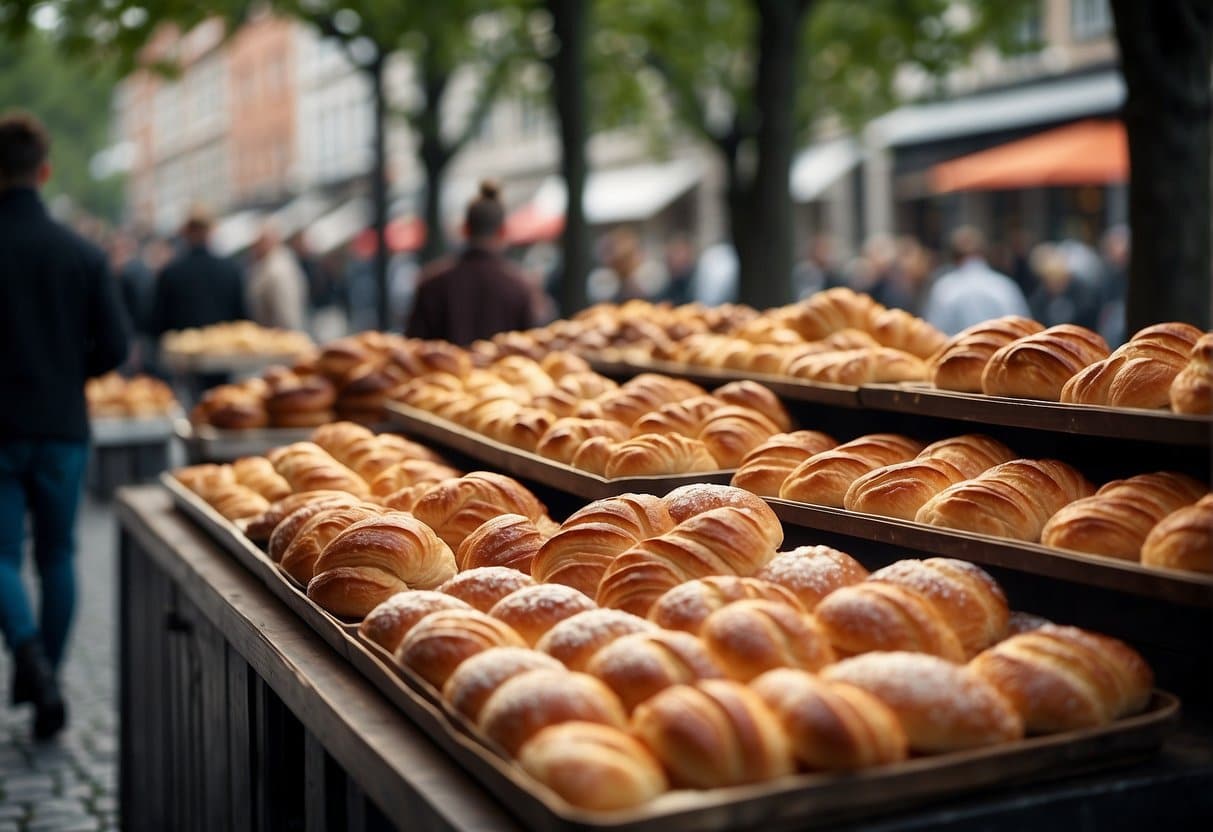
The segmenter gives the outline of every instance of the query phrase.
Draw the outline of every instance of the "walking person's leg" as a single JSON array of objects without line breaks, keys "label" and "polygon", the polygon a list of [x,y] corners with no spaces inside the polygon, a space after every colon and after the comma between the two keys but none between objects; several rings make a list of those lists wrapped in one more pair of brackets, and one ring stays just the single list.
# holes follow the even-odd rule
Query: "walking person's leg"
[{"label": "walking person's leg", "polygon": [[[25,546],[26,501],[24,481],[31,451],[29,444],[24,442],[2,442],[0,446],[0,630],[10,651],[16,654],[19,648],[38,637],[37,626],[21,575]],[[11,693],[14,704],[30,700],[28,691],[18,689],[18,678]]]}]

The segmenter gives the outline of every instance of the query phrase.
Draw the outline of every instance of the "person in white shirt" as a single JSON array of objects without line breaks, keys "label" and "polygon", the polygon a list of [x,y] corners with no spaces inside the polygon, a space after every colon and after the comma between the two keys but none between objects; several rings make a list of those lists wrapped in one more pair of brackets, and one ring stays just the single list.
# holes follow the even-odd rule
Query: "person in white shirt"
[{"label": "person in white shirt", "polygon": [[1007,315],[1030,316],[1029,309],[1022,291],[1012,279],[992,269],[984,260],[984,240],[980,232],[966,225],[953,232],[950,242],[956,268],[937,279],[928,293],[923,318],[950,336],[968,327],[986,320]]},{"label": "person in white shirt", "polygon": [[307,301],[307,283],[306,278],[295,256],[283,243],[277,228],[271,223],[266,223],[252,249],[253,261],[246,290],[249,313],[254,321],[264,326],[303,331],[306,327]]}]

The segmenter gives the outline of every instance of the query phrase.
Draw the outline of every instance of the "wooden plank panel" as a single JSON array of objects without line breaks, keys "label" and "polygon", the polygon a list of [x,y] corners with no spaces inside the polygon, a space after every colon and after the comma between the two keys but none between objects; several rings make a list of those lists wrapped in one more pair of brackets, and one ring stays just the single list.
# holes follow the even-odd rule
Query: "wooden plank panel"
[{"label": "wooden plank panel", "polygon": [[227,672],[226,676],[227,692],[227,721],[229,821],[227,828],[235,832],[249,832],[253,829],[252,806],[252,781],[254,769],[250,746],[252,719],[249,703],[250,678],[247,665],[235,650],[228,645],[225,649]]}]

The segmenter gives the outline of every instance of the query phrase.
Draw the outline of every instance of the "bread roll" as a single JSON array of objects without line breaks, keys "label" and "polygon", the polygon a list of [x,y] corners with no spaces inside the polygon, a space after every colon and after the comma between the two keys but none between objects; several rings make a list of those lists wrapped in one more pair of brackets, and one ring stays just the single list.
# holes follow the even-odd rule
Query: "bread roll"
[{"label": "bread roll", "polygon": [[911,459],[924,448],[922,444],[910,438],[893,434],[870,434],[815,455],[794,468],[784,481],[779,496],[784,499],[843,508],[847,490],[859,477],[878,468]]},{"label": "bread roll", "polygon": [[806,611],[813,611],[821,600],[837,589],[861,582],[868,576],[868,571],[848,554],[826,546],[804,546],[787,552],[780,553],[755,573],[755,578],[780,586],[793,594]]},{"label": "bread roll", "polygon": [[1005,595],[995,580],[982,569],[968,562],[949,558],[932,558],[924,560],[909,559],[898,561],[871,574],[869,581],[882,581],[915,590],[929,601],[958,637],[966,656],[972,656],[1004,637],[1010,613]]},{"label": "bread roll", "polygon": [[508,567],[493,566],[475,568],[460,572],[438,587],[438,591],[455,597],[482,612],[487,612],[500,600],[521,589],[535,585],[535,581],[524,573]]},{"label": "bread roll", "polygon": [[553,656],[570,670],[581,671],[586,668],[590,660],[597,651],[618,638],[631,633],[656,631],[656,626],[643,618],[618,610],[598,609],[580,613],[562,621],[550,629],[535,645],[535,649]]},{"label": "bread roll", "polygon": [[982,387],[984,393],[991,395],[1058,401],[1065,383],[1086,366],[1109,356],[1109,349],[1103,338],[1093,331],[1071,324],[1061,324],[1019,339],[999,349],[992,355],[983,372]]},{"label": "bread roll", "polygon": [[1192,350],[1189,361],[1174,378],[1169,392],[1170,406],[1176,413],[1193,414],[1213,414],[1213,333],[1208,333],[1200,337]]},{"label": "bread roll", "polygon": [[914,589],[884,582],[867,581],[836,590],[819,603],[813,614],[840,658],[875,651],[907,651],[931,654],[953,662],[963,662],[966,656],[960,639],[932,602]]},{"label": "bread roll", "polygon": [[729,506],[745,509],[757,515],[768,532],[770,544],[777,547],[782,541],[782,528],[777,517],[765,501],[755,495],[736,487],[707,483],[694,483],[674,489],[664,499],[664,503],[675,524],[681,523],[696,515],[718,508]]},{"label": "bread roll", "polygon": [[861,688],[841,682],[828,682],[799,669],[779,668],[767,672],[752,681],[751,687],[777,717],[790,741],[795,756],[804,767],[816,771],[850,771],[902,761],[908,757],[908,740],[896,714],[876,697]]},{"label": "bread roll", "polygon": [[525,743],[546,727],[574,721],[599,723],[623,730],[627,723],[624,711],[616,696],[598,679],[583,673],[542,669],[527,672],[510,678],[498,687],[485,703],[481,711],[478,724],[482,732],[511,756],[516,756]]},{"label": "bread roll", "polygon": [[455,609],[472,609],[469,605],[454,597],[436,591],[422,590],[410,590],[395,594],[375,607],[360,624],[358,632],[364,638],[394,654],[406,635],[421,619],[434,612]]},{"label": "bread roll", "polygon": [[1162,472],[1141,475],[1108,483],[1093,495],[1073,502],[1061,509],[1048,520],[1042,531],[1041,541],[1048,546],[1135,561],[1140,559],[1142,546],[1151,530],[1166,516],[1200,499],[1208,490],[1204,484],[1183,474]]},{"label": "bread roll", "polygon": [[412,513],[435,532],[451,549],[457,549],[465,538],[487,521],[499,515],[509,513],[518,514],[535,521],[546,513],[544,507],[532,493],[514,479],[487,471],[471,472],[456,480],[446,480],[427,492],[412,509]]},{"label": "bread roll", "polygon": [[966,392],[982,393],[982,374],[991,356],[998,350],[1019,339],[1042,331],[1044,326],[1033,320],[1016,316],[1005,316],[980,323],[970,327],[953,336],[929,361],[930,379],[937,388]]},{"label": "bread roll", "polygon": [[562,671],[564,666],[550,656],[530,649],[513,646],[488,648],[464,660],[449,677],[443,688],[443,697],[454,710],[474,722],[478,720],[481,710],[490,697],[505,681],[527,672],[540,669]]},{"label": "bread roll", "polygon": [[790,591],[776,584],[754,578],[731,576],[710,576],[698,580],[688,581],[669,590],[654,603],[648,614],[649,619],[664,629],[682,631],[698,635],[706,619],[717,610],[734,602],[747,599],[759,599],[782,603],[797,611],[801,610],[801,604]]},{"label": "bread roll", "polygon": [[587,663],[586,672],[599,678],[615,692],[628,712],[663,689],[678,684],[690,684],[705,678],[721,678],[724,674],[708,653],[703,643],[688,633],[659,630],[624,635],[599,650]]},{"label": "bread roll", "polygon": [[739,682],[709,678],[693,685],[679,685],[667,688],[637,707],[632,717],[632,731],[661,761],[676,786],[701,789],[717,788],[763,781],[793,773],[794,762],[789,741],[777,718],[754,691]]},{"label": "bread roll", "polygon": [[505,566],[529,574],[532,561],[546,539],[530,518],[517,514],[502,514],[487,521],[465,538],[459,547],[456,556],[457,565],[460,571],[487,566]]},{"label": "bread roll", "polygon": [[251,521],[245,528],[245,535],[255,542],[261,543],[269,540],[276,527],[295,511],[306,506],[322,500],[342,500],[352,504],[357,499],[346,492],[330,490],[328,491],[312,491],[290,494],[271,503],[265,512]]},{"label": "bread roll", "polygon": [[232,464],[232,469],[238,483],[258,493],[267,500],[272,502],[284,498],[292,493],[291,485],[274,470],[273,466],[266,458],[257,456],[238,459]]},{"label": "bread roll", "polygon": [[283,553],[279,565],[282,570],[299,584],[306,586],[316,573],[316,564],[321,554],[331,541],[346,529],[358,522],[381,515],[378,507],[363,503],[349,506],[334,506],[319,511],[301,526]]},{"label": "bread roll", "polygon": [[712,392],[712,396],[728,404],[744,407],[761,413],[781,431],[788,431],[791,427],[791,419],[779,398],[768,388],[751,380],[739,380],[723,385]]},{"label": "bread roll", "polygon": [[608,479],[654,476],[713,471],[718,470],[720,466],[703,441],[675,434],[644,434],[619,443],[614,446],[606,463],[604,474]]},{"label": "bread roll", "polygon": [[489,614],[509,625],[522,636],[528,645],[533,645],[549,630],[558,623],[578,613],[596,608],[596,604],[589,598],[577,590],[560,584],[539,584],[517,590],[499,601],[490,609]]},{"label": "bread roll", "polygon": [[709,654],[728,676],[743,681],[748,681],[768,670],[778,667],[794,667],[815,672],[836,659],[829,642],[814,618],[783,603],[756,599],[739,601],[725,606],[708,616],[701,629],[700,634]]},{"label": "bread roll", "polygon": [[1166,517],[1156,525],[1147,537],[1142,547],[1141,558],[1143,564],[1156,567],[1213,573],[1213,494],[1198,501],[1195,505],[1179,509]]},{"label": "bread roll", "polygon": [[1201,335],[1200,330],[1185,323],[1164,323],[1144,328],[1116,350],[1107,358],[1089,365],[1067,381],[1061,392],[1061,402],[1154,409],[1169,407],[1170,389],[1175,378],[1187,363],[1193,347]]},{"label": "bread roll", "polygon": [[642,744],[623,731],[611,726],[587,722],[573,721],[551,726],[540,731],[522,746],[517,757],[526,771],[569,803],[580,808],[601,811],[622,810],[643,804],[666,791],[668,785],[660,764]]},{"label": "bread roll", "polygon": [[407,633],[396,652],[396,660],[417,674],[440,692],[450,676],[461,663],[473,655],[494,647],[525,647],[525,642],[515,631],[503,622],[472,609],[439,610],[423,618]]},{"label": "bread roll", "polygon": [[618,442],[630,437],[630,432],[626,426],[612,420],[569,417],[560,419],[553,423],[538,443],[536,452],[542,456],[567,464],[571,464],[581,446],[589,439],[595,437],[603,437]]},{"label": "bread roll", "polygon": [[[304,493],[325,495],[299,507],[275,525],[267,546],[267,550],[271,560],[276,563],[280,562],[301,529],[315,516],[320,512],[335,508],[362,505],[359,499],[343,492],[304,492]],[[273,506],[262,516],[268,518],[274,511]]]},{"label": "bread roll", "polygon": [[808,458],[837,446],[837,442],[826,434],[813,431],[797,431],[792,433],[776,434],[749,452],[740,462],[731,482],[732,485],[762,496],[779,497],[781,488],[791,471]]},{"label": "bread roll", "polygon": [[1047,520],[1067,504],[1092,494],[1095,488],[1075,469],[1057,460],[1016,460],[993,467],[975,478],[946,488],[922,506],[915,517],[916,522],[1028,541],[1038,541]]}]

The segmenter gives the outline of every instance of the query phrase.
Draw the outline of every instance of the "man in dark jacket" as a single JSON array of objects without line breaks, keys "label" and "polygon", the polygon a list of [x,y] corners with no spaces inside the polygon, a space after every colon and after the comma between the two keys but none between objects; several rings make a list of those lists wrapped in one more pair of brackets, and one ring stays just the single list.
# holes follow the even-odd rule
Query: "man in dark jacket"
[{"label": "man in dark jacket", "polygon": [[209,239],[213,224],[212,216],[202,206],[193,206],[181,231],[184,250],[163,269],[157,281],[153,310],[154,332],[158,335],[166,332],[247,318],[243,280],[239,269],[232,261],[215,255],[209,248]]},{"label": "man in dark jacket", "polygon": [[[109,277],[104,253],[48,217],[37,190],[49,178],[49,139],[40,123],[27,114],[0,115],[0,355],[5,356],[0,371],[0,491],[0,630],[15,657],[12,703],[33,702],[35,709],[34,734],[41,739],[55,735],[65,724],[66,710],[56,679],[74,609],[75,521],[87,456],[88,420],[83,388],[86,379],[115,368],[124,360],[128,345],[127,326],[115,283]],[[42,593],[37,619],[21,579],[27,513],[31,518],[34,557]]]},{"label": "man in dark jacket", "polygon": [[504,212],[495,184],[487,182],[481,185],[480,195],[468,205],[465,222],[468,245],[458,257],[440,260],[428,265],[421,275],[406,333],[417,338],[442,339],[464,346],[504,331],[532,328],[536,319],[536,293],[520,270],[502,256]]}]

